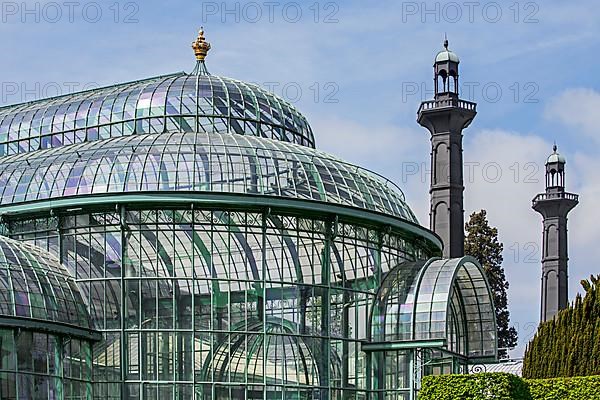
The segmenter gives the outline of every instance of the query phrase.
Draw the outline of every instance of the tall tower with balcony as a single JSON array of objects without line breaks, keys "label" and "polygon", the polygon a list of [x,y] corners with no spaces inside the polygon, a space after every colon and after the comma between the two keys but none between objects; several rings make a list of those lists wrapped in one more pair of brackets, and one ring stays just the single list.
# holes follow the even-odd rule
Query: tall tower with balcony
[{"label": "tall tower with balcony", "polygon": [[546,321],[553,318],[559,311],[567,307],[568,303],[568,251],[567,228],[567,215],[578,203],[578,195],[565,192],[565,169],[566,159],[556,151],[558,146],[554,145],[553,152],[548,158],[546,164],[546,193],[538,194],[533,201],[533,209],[541,214],[543,218],[542,265],[541,300],[541,321]]},{"label": "tall tower with balcony", "polygon": [[476,104],[459,99],[459,59],[457,55],[448,49],[448,39],[444,43],[444,49],[437,54],[434,64],[434,100],[422,102],[418,111],[418,123],[428,129],[431,135],[431,176],[430,199],[430,228],[441,237],[444,245],[443,257],[454,258],[464,256],[463,158],[462,151],[462,131],[469,126],[476,114]]}]

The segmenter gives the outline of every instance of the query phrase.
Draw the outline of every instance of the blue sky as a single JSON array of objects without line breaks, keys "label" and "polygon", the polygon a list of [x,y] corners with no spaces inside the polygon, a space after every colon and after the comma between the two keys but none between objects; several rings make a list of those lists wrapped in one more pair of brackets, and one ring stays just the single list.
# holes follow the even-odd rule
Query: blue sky
[{"label": "blue sky", "polygon": [[543,189],[543,164],[555,140],[567,158],[567,189],[581,195],[581,203],[570,215],[570,298],[579,290],[579,280],[600,271],[597,261],[600,256],[600,213],[594,205],[600,194],[600,131],[600,76],[597,72],[600,61],[600,12],[595,1],[450,2],[354,1],[195,2],[146,0],[135,2],[109,0],[96,2],[3,2],[0,11],[0,33],[3,45],[1,105],[79,89],[193,69],[194,59],[190,45],[201,25],[205,26],[207,39],[214,45],[206,63],[212,73],[270,86],[275,93],[291,101],[306,115],[315,132],[318,147],[391,178],[403,188],[412,207],[423,225],[428,225],[429,134],[414,121],[420,101],[432,96],[432,61],[447,32],[451,49],[460,54],[463,97],[478,102],[478,117],[464,135],[465,162],[470,164],[466,177],[465,205],[467,214],[485,207],[505,246],[505,270],[510,283],[509,302],[512,318],[520,333],[520,345],[512,354],[519,357],[536,327],[539,315],[541,217],[531,210],[531,198]]}]

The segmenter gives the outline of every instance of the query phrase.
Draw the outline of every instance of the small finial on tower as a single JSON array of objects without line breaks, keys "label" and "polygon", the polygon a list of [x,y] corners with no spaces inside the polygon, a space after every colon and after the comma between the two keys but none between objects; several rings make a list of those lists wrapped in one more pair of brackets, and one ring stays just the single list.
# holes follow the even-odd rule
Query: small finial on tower
[{"label": "small finial on tower", "polygon": [[557,151],[557,145],[555,140],[554,142],[553,149],[554,153],[558,152]]},{"label": "small finial on tower", "polygon": [[449,42],[447,38],[447,34],[445,33],[444,47],[447,51],[448,50]]},{"label": "small finial on tower", "polygon": [[197,39],[192,43],[192,47],[194,51],[197,61],[203,62],[205,59],[209,50],[212,48],[209,42],[207,42],[204,36],[204,29],[205,28],[201,27]]}]

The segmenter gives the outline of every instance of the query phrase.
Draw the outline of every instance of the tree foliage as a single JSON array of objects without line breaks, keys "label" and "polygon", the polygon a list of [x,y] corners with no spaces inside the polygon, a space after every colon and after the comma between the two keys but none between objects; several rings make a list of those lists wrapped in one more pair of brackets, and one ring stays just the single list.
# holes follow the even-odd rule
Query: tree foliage
[{"label": "tree foliage", "polygon": [[545,322],[540,325],[536,334],[526,349],[524,361],[523,376],[531,378],[547,378],[581,376],[600,375],[600,275],[589,280],[583,280],[581,283],[585,291],[585,296],[577,295],[575,301],[566,309],[561,311],[551,320]]},{"label": "tree foliage", "polygon": [[[509,326],[510,322],[510,315],[508,307],[507,291],[509,287],[502,265],[503,259],[502,253],[503,249],[503,244],[498,241],[498,233],[497,228],[490,226],[487,219],[487,214],[485,210],[472,213],[469,220],[465,225],[466,234],[465,239],[465,254],[473,256],[477,259],[484,269],[493,294],[494,303],[496,310],[496,319],[498,330],[498,347],[503,349],[516,347],[518,335],[515,328]],[[501,350],[499,354],[502,357],[507,355],[507,350]]]}]

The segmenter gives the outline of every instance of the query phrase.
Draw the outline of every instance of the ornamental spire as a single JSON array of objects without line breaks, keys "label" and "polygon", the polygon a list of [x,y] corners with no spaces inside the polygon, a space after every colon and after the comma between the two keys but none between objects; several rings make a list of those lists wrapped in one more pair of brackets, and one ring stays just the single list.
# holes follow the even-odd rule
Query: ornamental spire
[{"label": "ornamental spire", "polygon": [[204,29],[205,28],[201,27],[197,39],[192,43],[192,47],[194,51],[196,58],[199,62],[204,62],[205,58],[206,58],[207,54],[211,48],[210,42],[207,42],[204,36]]}]

